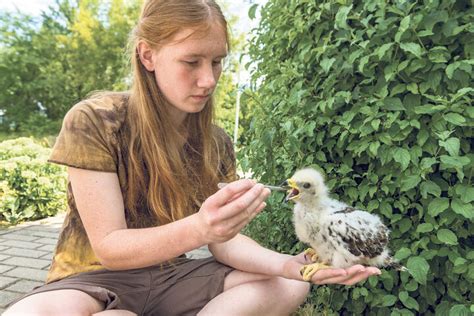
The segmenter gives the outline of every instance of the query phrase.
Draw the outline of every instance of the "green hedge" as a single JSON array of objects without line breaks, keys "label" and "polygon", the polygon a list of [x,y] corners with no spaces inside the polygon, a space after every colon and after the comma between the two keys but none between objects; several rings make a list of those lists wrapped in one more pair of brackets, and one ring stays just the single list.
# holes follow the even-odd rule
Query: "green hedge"
[{"label": "green hedge", "polygon": [[[277,183],[292,174],[298,167],[318,165],[326,174],[333,196],[350,204],[380,215],[391,230],[391,247],[400,262],[409,268],[410,272],[386,271],[380,276],[355,287],[322,286],[313,288],[311,302],[320,311],[337,314],[402,315],[467,315],[473,313],[474,252],[473,247],[474,189],[472,183],[474,156],[472,152],[474,116],[473,95],[474,12],[470,1],[345,1],[269,0],[261,10],[262,19],[249,53],[257,66],[252,78],[258,85],[256,96],[260,103],[250,129],[246,134],[246,146],[240,153],[242,168],[253,172],[255,177],[266,183]],[[276,193],[271,197],[268,209],[247,227],[246,232],[263,244],[278,250],[293,253],[303,250],[303,245],[297,242],[291,222],[291,205],[284,206],[280,203],[283,197]]]},{"label": "green hedge", "polygon": [[0,220],[6,221],[13,224],[26,220],[33,220],[55,215],[60,211],[65,210],[65,200],[66,176],[64,168],[47,162],[51,150],[29,138],[17,138],[19,139],[7,140],[0,143]]}]

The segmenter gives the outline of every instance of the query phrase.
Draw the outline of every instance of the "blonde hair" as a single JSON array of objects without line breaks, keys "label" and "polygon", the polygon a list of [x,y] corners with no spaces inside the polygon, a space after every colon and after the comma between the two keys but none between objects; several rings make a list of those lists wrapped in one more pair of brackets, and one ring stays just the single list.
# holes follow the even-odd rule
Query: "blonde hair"
[{"label": "blonde hair", "polygon": [[155,216],[159,224],[164,224],[184,217],[196,211],[204,199],[215,191],[219,176],[221,161],[219,154],[219,141],[213,128],[213,101],[209,101],[201,112],[188,114],[184,124],[187,132],[184,136],[178,127],[173,125],[168,113],[169,105],[158,87],[153,72],[147,71],[140,61],[137,51],[138,41],[144,41],[153,49],[158,49],[171,41],[175,34],[186,28],[191,28],[204,33],[214,22],[220,24],[229,44],[227,23],[218,5],[213,0],[147,0],[143,5],[141,15],[137,25],[132,33],[130,42],[133,79],[130,96],[127,118],[129,137],[128,182],[125,202],[132,218],[137,218],[138,210],[146,200],[150,213]]}]

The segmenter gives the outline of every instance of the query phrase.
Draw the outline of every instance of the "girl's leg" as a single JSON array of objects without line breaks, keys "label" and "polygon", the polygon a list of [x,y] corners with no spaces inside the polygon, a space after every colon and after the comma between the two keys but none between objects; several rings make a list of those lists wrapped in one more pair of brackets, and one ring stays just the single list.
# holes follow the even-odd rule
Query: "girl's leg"
[{"label": "girl's leg", "polygon": [[19,301],[6,310],[2,316],[24,315],[33,316],[46,315],[50,316],[61,315],[79,316],[88,315],[117,315],[135,315],[134,313],[122,310],[117,310],[103,311],[104,307],[103,303],[87,294],[79,290],[65,289],[38,293],[27,297]]},{"label": "girl's leg", "polygon": [[226,278],[224,286],[224,292],[219,295],[212,300],[200,311],[199,315],[268,315],[288,315],[295,311],[304,301],[309,291],[310,287],[309,283],[277,277],[271,277],[238,271],[237,270],[230,273]]}]

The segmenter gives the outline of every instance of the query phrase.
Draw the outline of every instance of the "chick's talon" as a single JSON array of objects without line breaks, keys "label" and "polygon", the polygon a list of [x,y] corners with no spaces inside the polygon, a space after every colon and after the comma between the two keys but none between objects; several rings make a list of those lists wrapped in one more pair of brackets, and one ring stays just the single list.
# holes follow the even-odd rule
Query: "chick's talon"
[{"label": "chick's talon", "polygon": [[315,273],[320,270],[323,269],[331,268],[331,267],[325,264],[321,263],[314,263],[312,264],[306,265],[301,268],[300,273],[304,281],[310,281]]},{"label": "chick's talon", "polygon": [[319,259],[319,257],[315,250],[312,248],[307,248],[304,252],[304,256],[306,260],[309,257],[312,262],[317,262]]}]

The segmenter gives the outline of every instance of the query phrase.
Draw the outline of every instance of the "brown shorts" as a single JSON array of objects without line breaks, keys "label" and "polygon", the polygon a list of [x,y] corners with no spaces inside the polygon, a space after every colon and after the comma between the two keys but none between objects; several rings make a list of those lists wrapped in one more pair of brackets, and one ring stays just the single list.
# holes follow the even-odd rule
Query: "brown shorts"
[{"label": "brown shorts", "polygon": [[31,295],[43,292],[65,289],[75,289],[86,293],[104,303],[106,309],[123,309],[132,311],[139,315],[195,315],[211,300],[223,291],[224,279],[234,269],[216,261],[213,257],[202,259],[193,259],[179,258],[173,263],[139,269],[117,271],[101,270],[77,274],[36,288],[21,299]]}]

